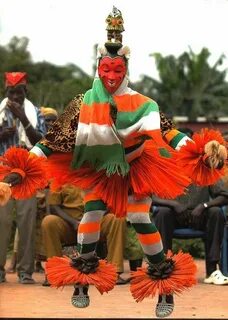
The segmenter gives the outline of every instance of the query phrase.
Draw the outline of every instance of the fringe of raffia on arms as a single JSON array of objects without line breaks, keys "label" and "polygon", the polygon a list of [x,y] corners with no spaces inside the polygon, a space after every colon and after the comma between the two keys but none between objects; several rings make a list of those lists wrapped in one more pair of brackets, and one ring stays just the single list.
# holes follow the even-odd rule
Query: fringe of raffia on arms
[{"label": "fringe of raffia on arms", "polygon": [[190,254],[180,252],[172,256],[171,252],[167,253],[167,258],[171,257],[174,262],[175,262],[174,269],[168,278],[164,279],[153,279],[149,276],[147,272],[147,268],[138,268],[136,272],[131,272],[131,283],[130,290],[134,299],[138,302],[142,301],[144,298],[149,297],[153,298],[157,293],[161,295],[166,294],[178,294],[189,288],[197,283],[196,278],[196,273],[197,269],[193,259]]},{"label": "fringe of raffia on arms", "polygon": [[2,179],[7,175],[14,169],[19,169],[24,172],[24,177],[21,183],[12,187],[12,196],[16,199],[25,199],[35,195],[37,190],[45,188],[47,185],[47,179],[45,169],[45,165],[46,159],[29,153],[26,149],[15,147],[10,147],[0,159],[1,164],[0,167],[0,179]]},{"label": "fringe of raffia on arms", "polygon": [[141,198],[144,196],[148,196],[154,194],[162,198],[175,198],[179,195],[185,193],[186,188],[190,183],[190,179],[186,176],[181,167],[177,165],[175,157],[176,157],[176,152],[173,150],[168,152],[170,157],[162,156],[160,155],[161,150],[156,147],[152,140],[145,143],[145,147],[141,157],[131,162],[130,176],[132,188],[137,198]]},{"label": "fringe of raffia on arms", "polygon": [[177,155],[177,160],[179,164],[183,169],[186,175],[190,177],[195,184],[200,186],[204,186],[213,184],[223,176],[225,175],[224,167],[220,169],[213,169],[208,167],[205,163],[205,145],[209,142],[213,140],[217,140],[220,144],[224,145],[226,144],[220,132],[215,130],[202,129],[200,133],[195,133],[192,138],[192,141],[187,141],[186,145],[182,146]]},{"label": "fringe of raffia on arms", "polygon": [[65,256],[63,257],[57,257],[49,258],[46,263],[45,268],[46,273],[48,280],[52,287],[64,287],[65,285],[74,284],[78,283],[83,285],[90,284],[95,286],[101,294],[108,291],[112,290],[115,285],[117,278],[117,273],[116,268],[113,264],[108,263],[104,260],[99,260],[99,265],[96,271],[97,272],[86,274],[79,271],[75,268],[71,266],[71,259]]}]

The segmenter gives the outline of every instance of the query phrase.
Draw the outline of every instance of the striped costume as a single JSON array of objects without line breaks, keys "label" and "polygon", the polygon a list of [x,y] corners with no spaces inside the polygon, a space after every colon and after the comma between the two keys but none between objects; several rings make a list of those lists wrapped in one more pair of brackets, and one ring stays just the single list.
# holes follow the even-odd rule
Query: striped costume
[{"label": "striped costume", "polygon": [[[163,138],[160,127],[160,118],[158,106],[154,101],[128,88],[125,80],[121,86],[121,94],[112,96],[107,93],[99,79],[95,79],[92,89],[86,93],[81,106],[80,115],[72,161],[67,168],[58,164],[54,156],[49,157],[50,163],[54,163],[49,167],[50,177],[57,176],[57,167],[61,175],[61,182],[71,182],[85,190],[85,213],[78,230],[78,236],[79,252],[84,255],[94,251],[100,234],[100,221],[107,208],[119,216],[127,215],[129,221],[133,224],[148,260],[152,263],[158,263],[164,259],[160,236],[155,227],[150,221],[149,214],[151,203],[151,194],[154,193],[160,196],[171,198],[183,193],[190,180],[184,176],[173,160],[173,152],[166,142],[171,143],[173,148],[178,147],[186,141],[187,137],[176,130],[170,130]],[[51,152],[49,143],[41,142],[31,151],[40,155],[40,152],[49,156]],[[111,116],[113,106],[116,110],[115,118]]]},{"label": "striped costume", "polygon": [[[168,130],[162,134],[160,126],[161,119],[158,106],[155,101],[134,91],[128,87],[127,73],[130,51],[127,46],[121,46],[123,28],[108,29],[108,40],[103,47],[98,47],[98,66],[97,71],[99,78],[95,78],[91,89],[87,91],[81,103],[80,109],[73,118],[74,110],[72,104],[67,112],[68,118],[61,116],[51,131],[30,152],[39,156],[48,156],[45,174],[42,174],[45,161],[38,162],[35,156],[27,155],[20,157],[24,151],[8,152],[4,160],[9,171],[17,173],[21,176],[21,187],[13,187],[19,194],[27,192],[27,181],[31,189],[36,188],[35,182],[43,186],[46,176],[54,188],[70,183],[84,190],[85,213],[78,228],[78,244],[79,256],[70,258],[64,257],[54,257],[47,260],[46,271],[49,282],[54,286],[58,287],[73,283],[75,287],[71,302],[75,306],[80,308],[89,306],[88,285],[93,284],[101,293],[110,291],[114,287],[117,276],[115,267],[104,260],[99,260],[95,253],[96,245],[100,235],[101,217],[109,210],[119,217],[126,216],[134,227],[148,261],[148,267],[139,269],[132,274],[130,291],[137,302],[149,296],[154,296],[157,292],[166,302],[157,302],[156,311],[159,316],[168,316],[173,310],[173,301],[168,302],[165,296],[178,293],[196,283],[195,277],[196,269],[191,255],[181,253],[164,255],[160,234],[150,220],[149,214],[152,193],[162,198],[174,198],[184,193],[186,188],[190,184],[189,163],[194,176],[200,181],[203,173],[207,169],[201,156],[204,151],[204,139],[198,138],[199,144],[190,143],[190,147],[185,149],[181,158],[177,150],[184,144],[188,145],[188,138],[174,129]],[[119,27],[123,22],[121,12],[115,7],[106,22]]]}]

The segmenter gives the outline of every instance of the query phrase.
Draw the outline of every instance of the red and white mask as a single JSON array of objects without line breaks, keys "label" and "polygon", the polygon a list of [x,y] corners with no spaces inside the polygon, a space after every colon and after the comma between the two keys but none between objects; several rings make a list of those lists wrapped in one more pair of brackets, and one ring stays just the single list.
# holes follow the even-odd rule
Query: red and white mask
[{"label": "red and white mask", "polygon": [[104,86],[109,93],[112,94],[119,88],[127,72],[127,70],[126,63],[123,58],[118,56],[113,58],[112,57],[104,56],[100,61],[98,69],[99,78],[100,78]]}]

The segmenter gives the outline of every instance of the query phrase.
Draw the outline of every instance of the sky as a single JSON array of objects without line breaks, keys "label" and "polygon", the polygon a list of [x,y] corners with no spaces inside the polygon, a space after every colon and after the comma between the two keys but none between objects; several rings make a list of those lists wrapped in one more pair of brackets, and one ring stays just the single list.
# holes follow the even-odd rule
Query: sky
[{"label": "sky", "polygon": [[203,47],[207,47],[211,53],[210,63],[215,62],[221,54],[227,55],[228,46],[227,42],[228,20],[228,0],[116,0],[10,0],[0,0],[0,45],[6,45],[13,36],[30,38],[29,47],[34,62],[47,61],[59,65],[64,65],[68,63],[74,63],[92,76],[93,48],[96,43],[102,43],[106,42],[105,19],[112,10],[113,5],[121,10],[124,20],[123,44],[128,45],[131,50],[131,56],[129,66],[130,80],[134,82],[140,79],[143,74],[158,78],[154,58],[149,55],[156,52],[166,55],[172,54],[178,56],[191,47],[195,53],[199,53]]}]

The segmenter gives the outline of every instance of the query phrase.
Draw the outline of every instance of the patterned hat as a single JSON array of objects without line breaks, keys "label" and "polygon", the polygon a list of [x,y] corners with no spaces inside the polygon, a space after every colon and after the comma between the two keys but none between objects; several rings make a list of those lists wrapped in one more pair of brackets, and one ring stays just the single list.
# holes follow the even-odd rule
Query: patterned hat
[{"label": "patterned hat", "polygon": [[43,105],[40,109],[42,114],[43,114],[44,117],[51,115],[55,115],[57,118],[58,114],[57,111],[53,108],[49,107],[45,107]]},{"label": "patterned hat", "polygon": [[5,87],[21,85],[20,84],[26,85],[27,83],[27,74],[24,72],[5,72]]},{"label": "patterned hat", "polygon": [[106,21],[107,41],[103,44],[98,46],[97,55],[98,59],[108,55],[111,56],[122,56],[127,60],[129,59],[130,55],[130,50],[128,46],[123,46],[122,41],[122,33],[125,29],[124,28],[124,22],[121,11],[114,6],[112,11],[107,17],[105,23]]}]

